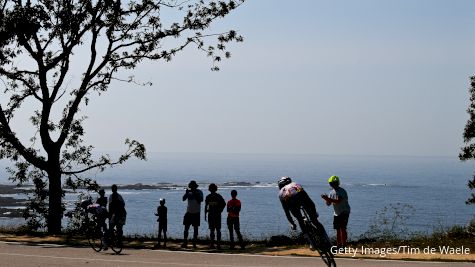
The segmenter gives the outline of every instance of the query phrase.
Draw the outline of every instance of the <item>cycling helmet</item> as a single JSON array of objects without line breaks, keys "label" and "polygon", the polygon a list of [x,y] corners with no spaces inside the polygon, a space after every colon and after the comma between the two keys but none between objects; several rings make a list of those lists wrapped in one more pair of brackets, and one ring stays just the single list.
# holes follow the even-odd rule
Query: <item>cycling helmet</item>
[{"label": "cycling helmet", "polygon": [[339,185],[340,181],[339,177],[334,175],[332,176],[328,179],[329,184],[330,183],[335,183]]},{"label": "cycling helmet", "polygon": [[281,177],[278,182],[278,186],[280,190],[281,189],[286,185],[291,183],[292,181],[293,180],[289,177],[285,176],[286,177]]}]

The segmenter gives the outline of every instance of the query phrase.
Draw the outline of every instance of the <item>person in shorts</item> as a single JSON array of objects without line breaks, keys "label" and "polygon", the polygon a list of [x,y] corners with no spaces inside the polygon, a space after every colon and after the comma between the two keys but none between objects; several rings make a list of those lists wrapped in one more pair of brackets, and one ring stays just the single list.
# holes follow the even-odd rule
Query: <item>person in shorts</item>
[{"label": "person in shorts", "polygon": [[192,225],[194,230],[193,237],[193,248],[196,248],[196,243],[198,235],[198,229],[200,225],[200,217],[201,203],[203,200],[203,195],[202,191],[198,189],[198,184],[193,179],[189,184],[183,197],[183,201],[188,201],[187,210],[184,216],[183,223],[184,227],[184,241],[181,248],[187,248],[189,229]]},{"label": "person in shorts", "polygon": [[322,197],[326,202],[327,206],[333,205],[334,211],[334,219],[333,224],[334,228],[337,232],[337,247],[345,247],[347,242],[347,226],[351,209],[348,200],[348,195],[346,191],[340,185],[340,180],[338,176],[331,176],[328,181],[333,190],[327,195],[322,195]]},{"label": "person in shorts", "polygon": [[207,195],[205,201],[205,222],[207,219],[208,223],[210,232],[210,248],[213,249],[215,248],[215,231],[216,233],[216,248],[221,249],[220,245],[221,239],[221,216],[222,212],[226,206],[226,203],[222,196],[217,192],[218,188],[216,184],[212,183],[209,187],[210,194]]}]

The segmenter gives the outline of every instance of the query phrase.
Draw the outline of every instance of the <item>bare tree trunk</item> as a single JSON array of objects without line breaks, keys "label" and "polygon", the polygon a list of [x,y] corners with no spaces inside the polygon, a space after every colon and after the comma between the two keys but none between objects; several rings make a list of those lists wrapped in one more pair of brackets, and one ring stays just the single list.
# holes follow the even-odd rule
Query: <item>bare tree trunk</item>
[{"label": "bare tree trunk", "polygon": [[51,170],[48,172],[49,180],[49,207],[47,219],[47,226],[49,234],[61,234],[61,223],[63,215],[62,198],[62,188],[60,168],[59,169],[59,162],[56,166],[52,166]]}]

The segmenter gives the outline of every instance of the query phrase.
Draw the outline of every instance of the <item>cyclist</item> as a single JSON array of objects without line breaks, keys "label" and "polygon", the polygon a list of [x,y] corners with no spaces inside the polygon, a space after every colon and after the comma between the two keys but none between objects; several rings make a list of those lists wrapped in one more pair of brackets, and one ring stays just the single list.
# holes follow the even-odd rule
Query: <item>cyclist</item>
[{"label": "cyclist", "polygon": [[123,232],[123,226],[126,222],[126,216],[125,203],[121,195],[117,191],[117,185],[113,184],[111,188],[112,189],[112,193],[109,200],[109,233],[114,230],[114,226],[117,230],[117,240],[121,243]]},{"label": "cyclist", "polygon": [[99,193],[99,197],[97,199],[95,203],[99,205],[97,215],[98,224],[102,229],[103,233],[107,233],[107,227],[106,220],[108,216],[107,207],[108,200],[106,196],[105,197],[105,193],[104,189],[100,189],[98,193]]},{"label": "cyclist", "polygon": [[293,180],[289,177],[283,177],[278,180],[279,193],[279,197],[286,216],[293,230],[296,230],[296,225],[291,215],[292,214],[297,220],[303,233],[305,238],[309,241],[309,237],[304,225],[303,218],[300,209],[304,208],[310,218],[312,222],[318,229],[323,230],[323,226],[318,220],[318,214],[314,203],[305,191],[301,185],[291,181]]},{"label": "cyclist", "polygon": [[101,189],[97,192],[99,193],[99,197],[96,199],[96,203],[103,207],[107,207],[108,200],[106,196],[105,195],[105,190],[103,189]]}]

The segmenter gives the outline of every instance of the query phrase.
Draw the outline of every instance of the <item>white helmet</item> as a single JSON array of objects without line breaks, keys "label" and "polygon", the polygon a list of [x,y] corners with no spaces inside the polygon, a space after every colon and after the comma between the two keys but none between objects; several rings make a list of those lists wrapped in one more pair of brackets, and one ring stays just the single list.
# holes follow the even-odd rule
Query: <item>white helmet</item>
[{"label": "white helmet", "polygon": [[286,176],[282,177],[278,180],[278,185],[279,189],[281,189],[286,185],[291,183],[292,181],[292,179],[290,177]]}]

